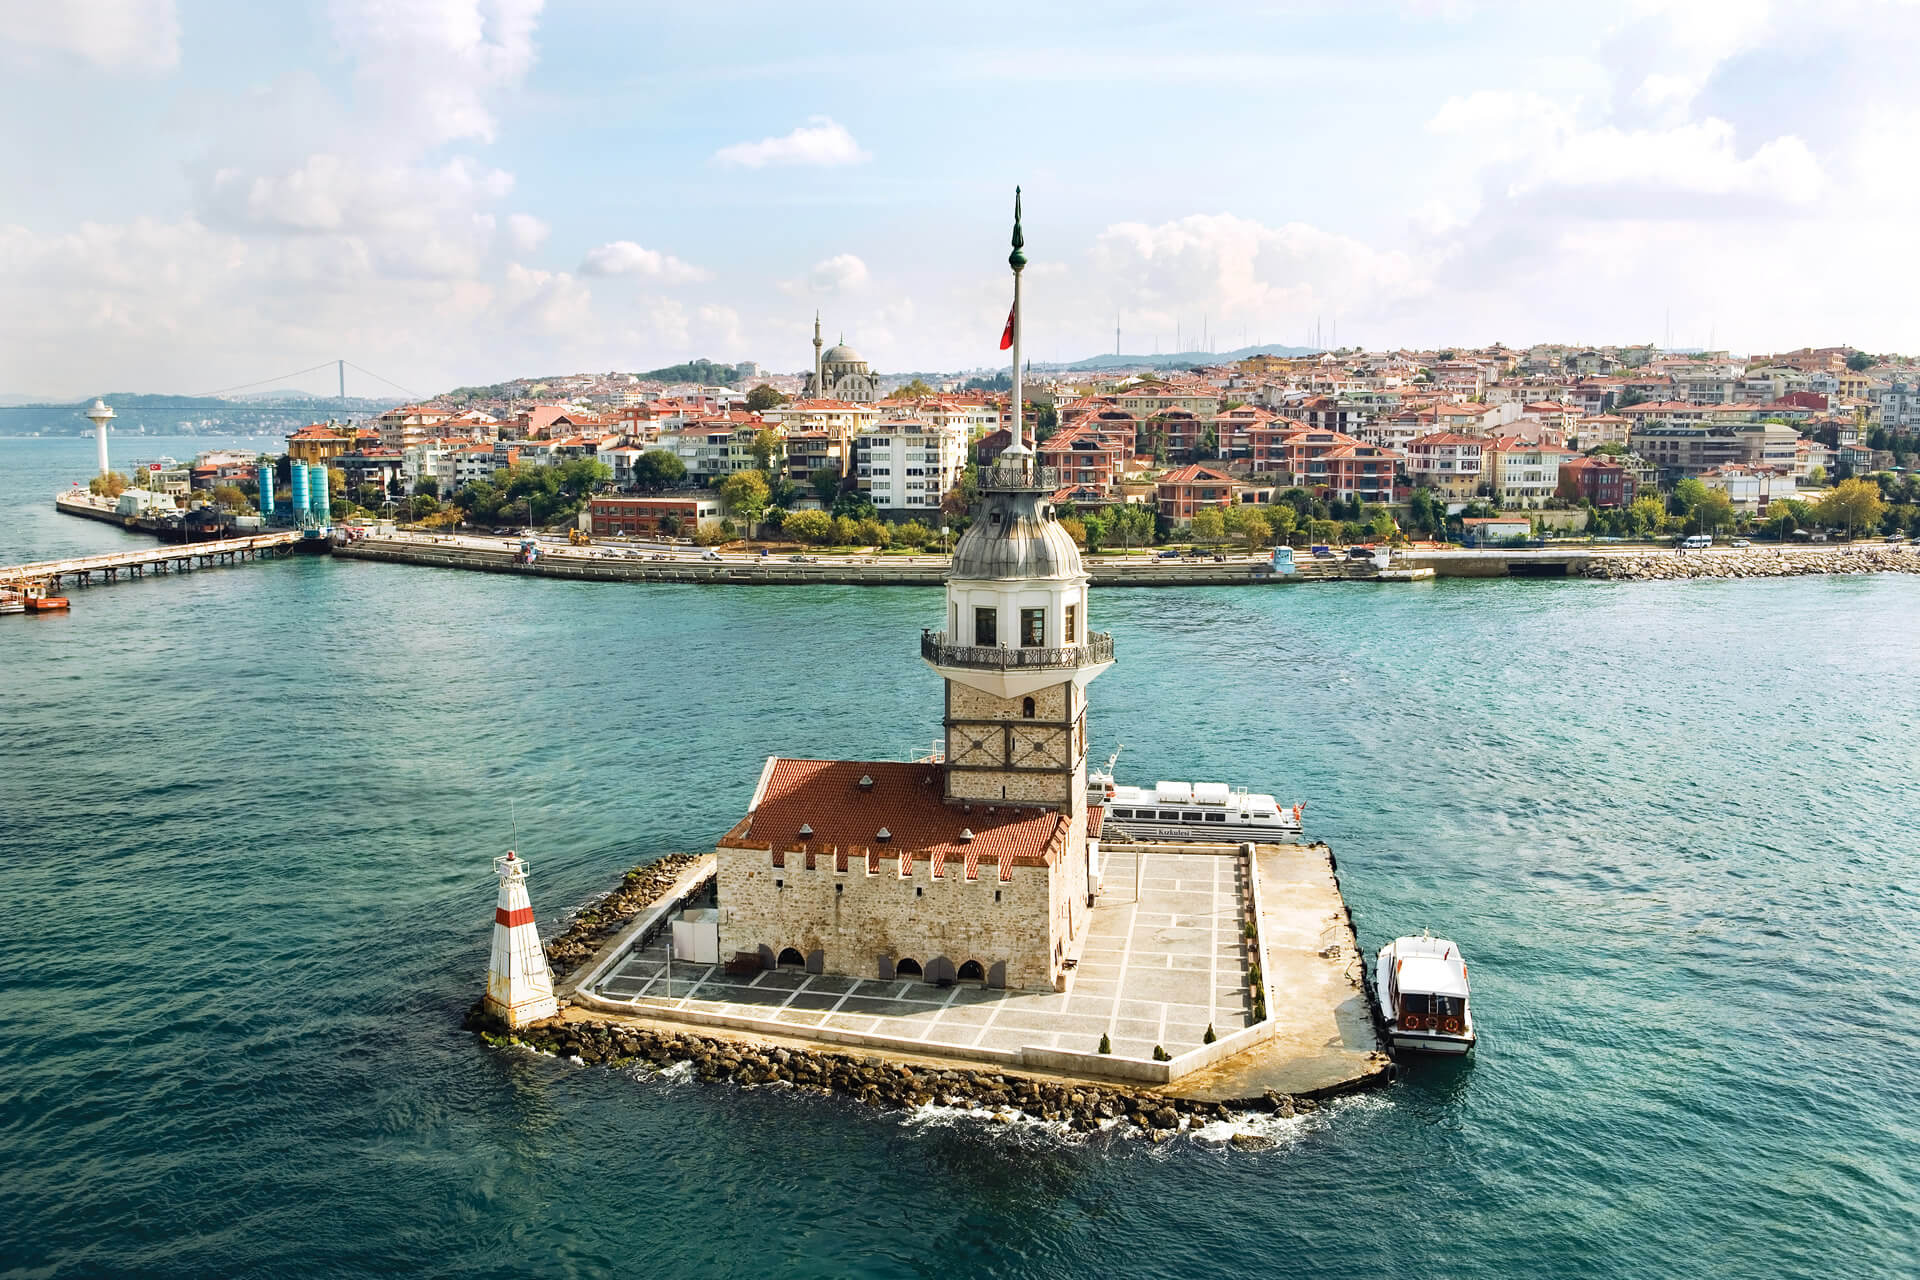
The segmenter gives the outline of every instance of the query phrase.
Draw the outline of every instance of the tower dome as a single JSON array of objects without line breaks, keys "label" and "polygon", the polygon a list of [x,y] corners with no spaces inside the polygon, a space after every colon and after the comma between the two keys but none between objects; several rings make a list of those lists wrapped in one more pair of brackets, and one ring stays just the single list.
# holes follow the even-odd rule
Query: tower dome
[{"label": "tower dome", "polygon": [[851,347],[843,343],[839,343],[826,350],[822,358],[825,363],[864,363],[858,353]]},{"label": "tower dome", "polygon": [[1034,489],[989,490],[985,492],[974,520],[955,546],[950,572],[951,579],[963,581],[1030,580],[1083,580],[1085,575],[1080,553],[1070,534],[1061,525],[1049,495]]}]

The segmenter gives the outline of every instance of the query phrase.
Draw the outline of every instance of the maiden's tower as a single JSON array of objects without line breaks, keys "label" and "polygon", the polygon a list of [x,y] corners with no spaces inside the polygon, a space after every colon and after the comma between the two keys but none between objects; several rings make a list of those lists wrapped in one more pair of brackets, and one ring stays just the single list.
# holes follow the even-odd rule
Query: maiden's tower
[{"label": "maiden's tower", "polygon": [[1050,497],[1057,487],[1024,440],[1020,360],[1020,286],[1025,261],[1017,192],[1013,242],[1014,304],[1003,346],[1013,351],[1013,444],[980,473],[980,502],[955,549],[946,587],[944,629],[923,631],[920,654],[944,680],[943,750],[923,761],[838,761],[777,756],[767,759],[746,816],[717,843],[721,955],[867,978],[919,977],[1022,988],[1057,986],[1084,935],[1091,908],[1100,813],[1087,799],[1087,686],[1114,661],[1111,636],[1092,632],[1087,573]]}]

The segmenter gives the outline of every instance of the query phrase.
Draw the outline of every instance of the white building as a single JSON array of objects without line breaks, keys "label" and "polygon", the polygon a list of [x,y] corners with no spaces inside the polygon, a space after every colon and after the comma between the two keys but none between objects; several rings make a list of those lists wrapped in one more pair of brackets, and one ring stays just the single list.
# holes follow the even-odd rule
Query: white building
[{"label": "white building", "polygon": [[909,419],[877,423],[854,438],[854,467],[858,488],[880,510],[901,512],[938,511],[946,495],[957,487],[966,464],[966,428],[956,423],[945,425]]}]

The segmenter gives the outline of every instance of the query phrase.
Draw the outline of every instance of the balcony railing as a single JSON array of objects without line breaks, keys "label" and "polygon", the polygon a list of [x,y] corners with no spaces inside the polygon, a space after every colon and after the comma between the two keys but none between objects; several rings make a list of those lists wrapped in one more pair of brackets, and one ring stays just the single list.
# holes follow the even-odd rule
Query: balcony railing
[{"label": "balcony railing", "polygon": [[1013,465],[994,464],[980,469],[977,481],[983,490],[1006,490],[1039,489],[1050,491],[1061,487],[1057,468],[1036,466],[1029,469]]},{"label": "balcony railing", "polygon": [[1115,658],[1111,633],[1089,633],[1086,645],[1059,647],[1008,647],[957,645],[948,643],[946,632],[922,631],[922,657],[936,665],[995,670],[1046,668],[1072,668],[1110,662]]}]

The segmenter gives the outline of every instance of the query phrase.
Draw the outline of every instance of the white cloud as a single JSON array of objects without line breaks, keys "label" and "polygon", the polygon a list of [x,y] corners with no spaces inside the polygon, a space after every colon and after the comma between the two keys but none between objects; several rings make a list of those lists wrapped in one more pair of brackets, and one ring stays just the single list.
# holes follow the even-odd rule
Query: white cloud
[{"label": "white cloud", "polygon": [[870,273],[864,261],[852,253],[842,253],[816,263],[804,276],[794,280],[782,281],[780,288],[794,297],[809,294],[828,295],[842,295],[863,291],[869,283]]},{"label": "white cloud", "polygon": [[734,144],[717,150],[712,159],[723,165],[759,169],[770,165],[828,167],[858,164],[871,158],[844,127],[825,116],[813,116],[808,122],[784,136]]},{"label": "white cloud", "polygon": [[517,253],[529,253],[543,244],[550,234],[550,225],[543,220],[528,214],[515,213],[506,219],[509,245]]},{"label": "white cloud", "polygon": [[180,27],[173,0],[0,0],[0,44],[11,43],[72,54],[105,69],[168,70],[178,65]]},{"label": "white cloud", "polygon": [[518,88],[536,59],[533,35],[544,0],[332,0],[329,10],[337,42],[354,60],[358,93],[376,108],[369,113],[381,123],[380,138],[397,134],[430,146],[466,138],[492,142],[497,126],[492,100],[501,92]]},{"label": "white cloud", "polygon": [[588,251],[580,267],[581,274],[595,276],[635,275],[659,280],[666,283],[684,283],[708,279],[709,272],[660,251],[647,249],[629,239],[602,244]]},{"label": "white cloud", "polygon": [[[1589,191],[1609,188],[1624,192],[1744,198],[1801,205],[1817,199],[1826,183],[1822,168],[1805,143],[1791,134],[1772,139],[1742,157],[1733,124],[1711,117],[1663,128],[1626,130],[1611,124],[1586,129],[1577,123],[1574,111],[1533,92],[1482,90],[1446,101],[1428,122],[1429,132],[1460,138],[1493,185],[1509,198],[1552,189]],[[1649,210],[1637,200],[1628,211],[1639,217]]]}]

